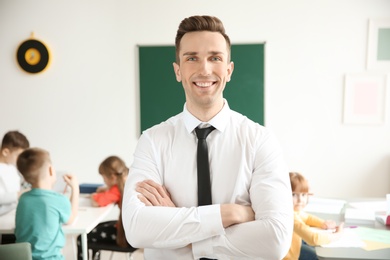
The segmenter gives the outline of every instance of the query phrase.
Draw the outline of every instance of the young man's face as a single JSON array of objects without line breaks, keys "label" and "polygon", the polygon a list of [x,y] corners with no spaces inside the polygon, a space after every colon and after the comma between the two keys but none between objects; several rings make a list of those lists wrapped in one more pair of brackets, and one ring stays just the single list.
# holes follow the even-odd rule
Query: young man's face
[{"label": "young man's face", "polygon": [[186,97],[187,106],[195,108],[207,108],[215,106],[222,107],[223,101],[223,91],[227,82],[229,82],[233,71],[233,62],[228,62],[229,56],[226,40],[219,32],[200,31],[187,33],[181,38],[179,55],[180,64],[173,63],[177,81],[182,82]]}]

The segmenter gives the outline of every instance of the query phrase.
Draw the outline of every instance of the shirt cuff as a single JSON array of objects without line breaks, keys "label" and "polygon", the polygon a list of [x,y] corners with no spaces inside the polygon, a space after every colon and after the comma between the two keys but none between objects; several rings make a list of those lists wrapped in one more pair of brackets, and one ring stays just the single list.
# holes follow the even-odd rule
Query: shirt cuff
[{"label": "shirt cuff", "polygon": [[225,231],[223,227],[222,222],[220,210],[220,204],[213,205],[203,206],[198,207],[198,211],[204,232],[208,234],[209,238],[196,242],[192,243],[192,248],[194,259],[197,259],[201,257],[213,257],[213,237],[216,236],[225,234]]}]

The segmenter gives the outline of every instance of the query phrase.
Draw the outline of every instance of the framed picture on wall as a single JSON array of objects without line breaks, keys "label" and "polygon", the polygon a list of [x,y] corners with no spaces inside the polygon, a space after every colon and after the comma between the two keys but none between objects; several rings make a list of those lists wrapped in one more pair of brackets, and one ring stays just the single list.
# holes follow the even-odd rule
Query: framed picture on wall
[{"label": "framed picture on wall", "polygon": [[377,71],[390,72],[390,19],[370,19],[369,22],[368,40],[367,57],[367,70],[373,71]]},{"label": "framed picture on wall", "polygon": [[387,78],[385,74],[347,74],[345,77],[344,98],[343,124],[362,125],[380,125],[385,123],[386,99],[386,90]]}]

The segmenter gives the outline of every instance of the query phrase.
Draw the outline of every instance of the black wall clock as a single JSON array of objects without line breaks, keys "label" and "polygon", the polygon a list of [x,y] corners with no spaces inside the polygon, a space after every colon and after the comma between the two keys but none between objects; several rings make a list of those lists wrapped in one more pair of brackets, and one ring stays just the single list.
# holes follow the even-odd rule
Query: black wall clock
[{"label": "black wall clock", "polygon": [[36,39],[31,38],[21,43],[17,50],[17,59],[18,63],[23,70],[30,73],[38,73],[43,71],[49,66],[50,60],[50,53],[48,48],[43,42]]}]

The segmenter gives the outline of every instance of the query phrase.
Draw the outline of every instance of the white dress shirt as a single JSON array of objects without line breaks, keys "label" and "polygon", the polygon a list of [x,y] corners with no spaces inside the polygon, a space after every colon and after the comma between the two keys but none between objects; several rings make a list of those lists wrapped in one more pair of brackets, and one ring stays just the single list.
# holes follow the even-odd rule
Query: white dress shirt
[{"label": "white dress shirt", "polygon": [[21,179],[19,175],[18,171],[15,166],[10,164],[0,163],[0,215],[4,214],[16,208],[18,200],[18,194],[20,190],[21,184]]},{"label": "white dress shirt", "polygon": [[[194,129],[202,123],[184,107],[184,111],[162,123],[147,130],[141,135],[134,154],[134,159],[125,187],[122,209],[122,216],[127,238],[131,245],[138,248],[144,248],[144,259],[196,259],[203,257],[218,259],[282,259],[290,248],[293,225],[293,211],[289,176],[279,144],[275,138],[266,128],[231,110],[226,100],[223,109],[207,123],[217,128],[207,136],[209,155],[213,205],[197,207],[197,139]],[[146,179],[151,179],[167,188],[176,207],[145,206],[137,197],[136,183]],[[220,212],[220,204],[234,203],[242,205],[251,205],[255,213],[256,220],[223,228]]]}]

